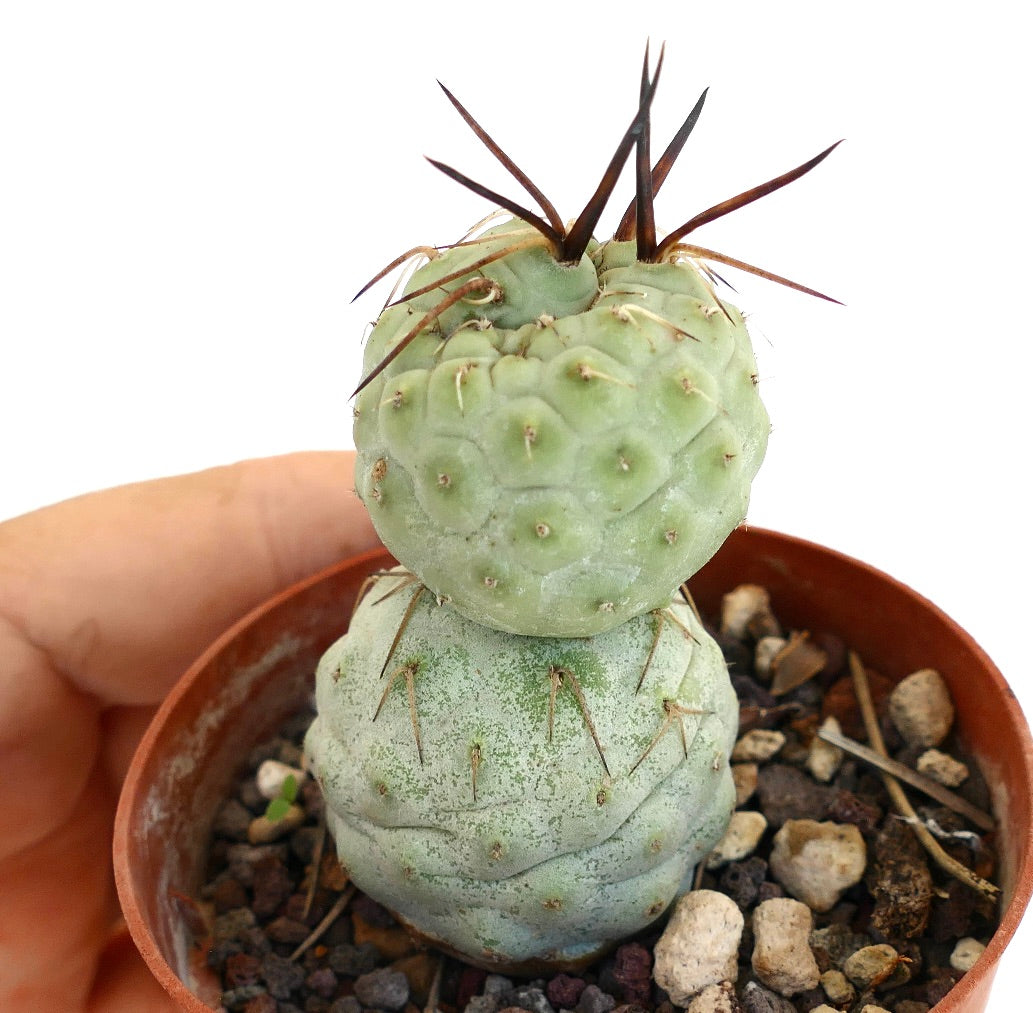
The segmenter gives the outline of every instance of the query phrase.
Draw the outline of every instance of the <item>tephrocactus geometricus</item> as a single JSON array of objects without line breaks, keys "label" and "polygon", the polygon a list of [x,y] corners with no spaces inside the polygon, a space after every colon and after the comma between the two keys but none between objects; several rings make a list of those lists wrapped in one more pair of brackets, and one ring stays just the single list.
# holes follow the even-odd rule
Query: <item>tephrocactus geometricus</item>
[{"label": "tephrocactus geometricus", "polygon": [[[484,967],[514,970],[577,966],[655,920],[689,884],[693,867],[721,837],[735,802],[729,762],[739,709],[721,652],[695,614],[683,585],[745,515],[749,489],[765,451],[769,422],[757,392],[756,364],[741,313],[718,296],[711,262],[732,265],[819,296],[812,290],[684,240],[694,229],[797,179],[832,151],[701,213],[659,241],[652,202],[699,116],[703,95],[655,167],[649,164],[649,112],[663,58],[650,78],[646,53],[637,112],[585,210],[569,225],[447,90],[462,117],[539,204],[543,218],[435,162],[448,175],[508,210],[514,218],[446,248],[411,250],[374,279],[418,255],[426,260],[382,313],[369,338],[355,410],[356,483],[379,534],[405,570],[375,575],[353,614],[349,633],[327,652],[317,672],[317,717],[305,740],[308,761],[322,787],[339,857],[354,882],[427,939]],[[637,193],[611,240],[596,243],[591,233],[633,148]]]}]

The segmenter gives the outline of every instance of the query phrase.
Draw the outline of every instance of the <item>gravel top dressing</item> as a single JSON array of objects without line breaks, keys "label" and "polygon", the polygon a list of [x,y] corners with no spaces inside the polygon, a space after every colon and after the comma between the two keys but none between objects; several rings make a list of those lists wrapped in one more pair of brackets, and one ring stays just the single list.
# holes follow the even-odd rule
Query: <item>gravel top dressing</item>
[{"label": "gravel top dressing", "polygon": [[513,1007],[537,1013],[572,1010],[578,1013],[686,1008],[692,1013],[924,1012],[930,1010],[975,962],[997,925],[995,844],[986,785],[953,730],[954,708],[940,675],[928,668],[912,674],[873,672],[833,635],[782,629],[762,588],[746,585],[726,595],[722,616],[706,617],[725,654],[740,703],[740,733],[731,759],[738,805],[727,832],[697,872],[693,889],[647,931],[583,970],[530,980],[495,975],[419,946],[389,912],[350,886],[325,829],[319,787],[302,772],[301,744],[313,714],[301,714],[249,759],[247,771],[217,815],[200,902],[206,928],[197,939],[222,982],[224,1010],[258,1013],[358,1013],[362,1010],[496,1013]]}]

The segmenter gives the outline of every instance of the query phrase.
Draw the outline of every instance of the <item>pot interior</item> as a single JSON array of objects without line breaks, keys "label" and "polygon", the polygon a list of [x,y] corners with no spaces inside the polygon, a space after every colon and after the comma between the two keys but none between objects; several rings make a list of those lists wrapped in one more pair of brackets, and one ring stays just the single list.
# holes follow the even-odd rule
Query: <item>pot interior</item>
[{"label": "pot interior", "polygon": [[[153,973],[183,1008],[198,1013],[219,1006],[219,986],[191,941],[192,898],[204,879],[203,861],[214,815],[253,748],[269,737],[309,698],[316,663],[325,649],[344,632],[357,594],[368,573],[394,564],[383,549],[340,564],[280,594],[229,630],[191,667],[163,705],[141,743],[123,791],[115,826],[115,878],[129,930]],[[691,582],[692,595],[705,616],[718,612],[721,595],[742,582],[760,583],[770,591],[775,612],[787,627],[834,632],[870,666],[897,680],[922,667],[938,668],[954,694],[961,732],[994,789],[1003,879],[1002,924],[980,962],[937,1008],[937,1013],[982,1010],[998,959],[1018,923],[1033,891],[1033,747],[1027,723],[1004,678],[976,643],[942,612],[912,590],[864,564],[814,544],[759,529],[739,529]]]}]

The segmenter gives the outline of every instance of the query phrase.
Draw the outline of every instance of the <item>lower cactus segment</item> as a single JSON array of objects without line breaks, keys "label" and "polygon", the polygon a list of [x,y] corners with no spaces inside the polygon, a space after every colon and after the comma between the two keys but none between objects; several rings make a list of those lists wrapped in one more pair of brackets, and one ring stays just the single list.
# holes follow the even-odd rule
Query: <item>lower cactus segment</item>
[{"label": "lower cactus segment", "polygon": [[681,599],[590,639],[537,638],[504,633],[471,623],[403,571],[381,576],[356,610],[348,634],[327,651],[317,671],[318,717],[306,737],[307,759],[325,794],[328,820],[342,863],[355,883],[424,936],[482,966],[497,968],[578,965],[662,915],[723,831],[735,800],[728,762],[739,711],[720,649]]}]

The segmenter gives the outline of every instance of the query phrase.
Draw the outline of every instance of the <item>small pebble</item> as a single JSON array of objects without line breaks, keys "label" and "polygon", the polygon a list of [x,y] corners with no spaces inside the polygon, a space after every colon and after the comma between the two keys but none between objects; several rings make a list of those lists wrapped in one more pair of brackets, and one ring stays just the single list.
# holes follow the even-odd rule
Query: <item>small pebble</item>
[{"label": "small pebble", "polygon": [[754,636],[776,635],[781,632],[778,625],[771,612],[769,593],[763,586],[752,584],[743,584],[723,596],[721,612],[721,632],[738,640],[744,640],[748,633],[755,631]]},{"label": "small pebble", "polygon": [[362,1009],[361,1004],[354,995],[350,995],[334,1000],[327,1013],[362,1013]]},{"label": "small pebble", "polygon": [[755,762],[732,763],[731,770],[735,791],[737,808],[742,807],[753,795],[757,788],[759,767]]},{"label": "small pebble", "polygon": [[959,940],[952,952],[949,959],[950,966],[956,970],[966,972],[971,969],[986,948],[984,944],[972,937],[966,937]]},{"label": "small pebble", "polygon": [[731,756],[732,762],[745,762],[764,763],[776,755],[786,742],[786,736],[781,731],[762,729],[753,729],[740,738],[733,749]]},{"label": "small pebble", "polygon": [[761,808],[772,827],[780,827],[789,819],[807,819],[820,820],[825,818],[830,803],[837,793],[834,787],[819,784],[801,770],[783,763],[772,763],[759,768],[757,794]]},{"label": "small pebble", "polygon": [[967,765],[936,749],[928,749],[917,758],[916,767],[917,771],[946,787],[951,788],[957,788],[968,779],[970,771]]},{"label": "small pebble", "polygon": [[496,974],[489,974],[484,981],[482,988],[485,995],[493,995],[500,996],[505,993],[512,991],[514,986],[512,980],[502,975]]},{"label": "small pebble", "polygon": [[[813,777],[824,783],[829,783],[836,775],[844,759],[844,753],[842,749],[827,742],[815,735],[810,744],[806,761],[806,767]],[[824,721],[818,730],[826,730],[841,734],[841,728],[837,719],[830,715]]]},{"label": "small pebble", "polygon": [[786,638],[779,636],[766,636],[757,641],[754,657],[754,668],[756,675],[766,681],[770,681],[772,661],[787,644]]},{"label": "small pebble", "polygon": [[232,798],[225,801],[218,811],[212,829],[214,834],[225,837],[231,840],[242,842],[247,840],[248,827],[253,817],[253,813],[237,799]]},{"label": "small pebble", "polygon": [[762,813],[753,811],[736,811],[732,815],[724,835],[715,846],[706,862],[706,869],[715,869],[733,861],[740,861],[751,855],[755,850],[767,828],[767,821]]},{"label": "small pebble", "polygon": [[869,1003],[864,1005],[861,1009],[860,1013],[890,1013],[892,1012],[881,1006]]},{"label": "small pebble", "polygon": [[809,820],[788,820],[775,836],[769,861],[772,873],[788,892],[816,912],[826,912],[835,906],[845,890],[859,882],[865,873],[867,850],[863,839],[856,826]]},{"label": "small pebble", "polygon": [[265,982],[269,993],[276,998],[285,1000],[289,998],[291,992],[301,987],[306,976],[304,969],[298,964],[278,955],[270,953],[265,956],[262,961],[262,976]]},{"label": "small pebble", "polygon": [[524,985],[515,990],[513,996],[513,1005],[522,1010],[526,1010],[530,1013],[555,1013],[554,1008],[548,1000],[543,989],[533,985]]},{"label": "small pebble", "polygon": [[576,1009],[577,1013],[608,1013],[617,1005],[614,996],[602,991],[596,984],[591,984],[584,989],[579,999]]},{"label": "small pebble", "polygon": [[722,892],[726,894],[742,909],[753,906],[758,900],[761,887],[765,880],[768,870],[768,864],[763,858],[753,856],[743,861],[730,863],[723,869],[718,884]]},{"label": "small pebble", "polygon": [[359,976],[354,983],[354,995],[364,1007],[371,1007],[381,1010],[396,1011],[404,1008],[409,999],[410,990],[409,983],[405,975],[390,968],[384,967]]},{"label": "small pebble", "polygon": [[797,1013],[795,1005],[788,999],[771,991],[754,981],[749,981],[743,989],[741,998],[743,1013]]},{"label": "small pebble", "polygon": [[863,991],[880,984],[890,977],[899,962],[899,953],[889,944],[876,944],[863,947],[852,954],[844,961],[842,971],[855,986]]},{"label": "small pebble", "polygon": [[954,709],[949,692],[941,675],[935,670],[929,668],[920,670],[905,678],[894,688],[889,698],[889,713],[894,725],[908,745],[925,748],[937,746],[947,737],[954,719]]},{"label": "small pebble", "polygon": [[684,1006],[708,985],[736,980],[738,972],[738,950],[744,926],[743,914],[732,900],[719,892],[710,890],[697,890],[685,894],[678,900],[667,926],[654,949],[654,979],[669,995],[676,1005]]},{"label": "small pebble", "polygon": [[294,803],[289,806],[285,816],[274,821],[263,815],[254,818],[249,825],[247,834],[249,842],[253,845],[257,845],[274,842],[287,835],[300,826],[305,821],[305,813],[301,806]]},{"label": "small pebble", "polygon": [[687,1013],[739,1013],[740,1005],[735,995],[734,986],[728,982],[709,985],[690,1002],[687,1008]]},{"label": "small pebble", "polygon": [[840,970],[834,968],[822,973],[820,980],[820,984],[826,995],[831,1002],[838,1005],[842,1005],[853,1002],[856,997],[856,991],[844,973]]},{"label": "small pebble", "polygon": [[613,961],[613,975],[623,994],[624,1002],[643,1005],[649,1002],[652,989],[652,971],[653,957],[651,951],[639,943],[626,943],[616,950]]},{"label": "small pebble", "polygon": [[786,898],[768,900],[759,905],[753,915],[754,946],[751,961],[754,972],[762,983],[782,996],[789,997],[817,987],[820,980],[820,971],[808,941],[812,926],[812,913],[806,905],[796,900]]},{"label": "small pebble", "polygon": [[574,1009],[586,985],[584,979],[566,974],[561,972],[549,981],[546,990],[546,995],[554,1007],[561,1009]]}]

